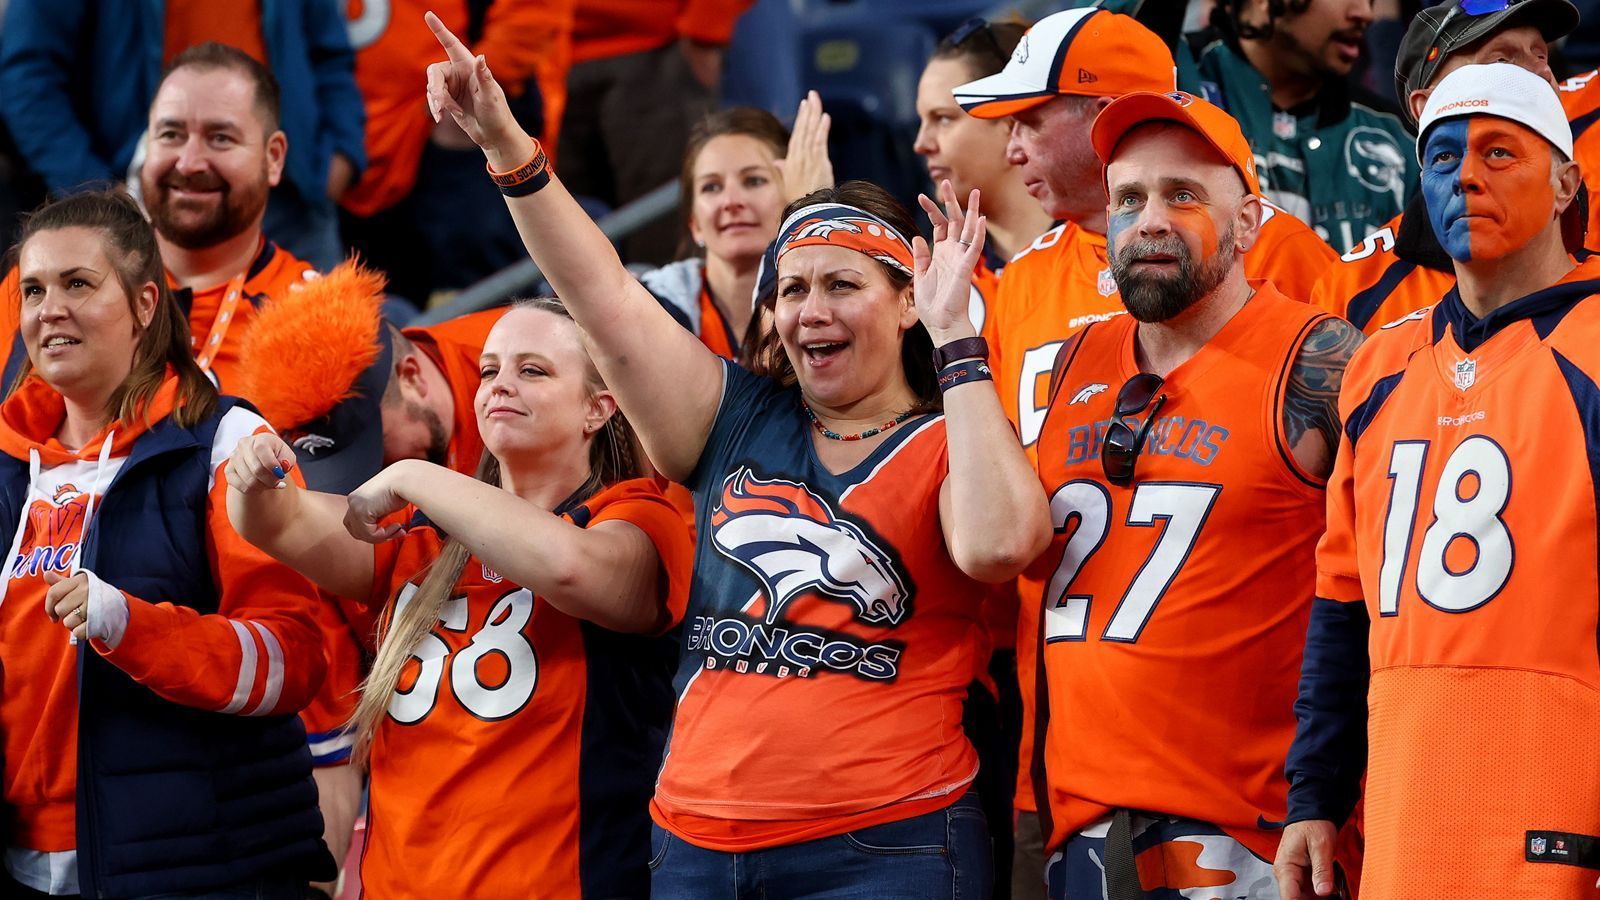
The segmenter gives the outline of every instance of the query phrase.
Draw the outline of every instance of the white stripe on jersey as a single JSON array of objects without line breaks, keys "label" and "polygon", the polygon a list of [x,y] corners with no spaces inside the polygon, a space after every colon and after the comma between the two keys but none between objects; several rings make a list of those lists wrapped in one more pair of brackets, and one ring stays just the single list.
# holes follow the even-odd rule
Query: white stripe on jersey
[{"label": "white stripe on jersey", "polygon": [[235,631],[241,646],[241,662],[235,691],[229,703],[220,711],[225,714],[236,714],[242,710],[253,689],[256,671],[257,653],[254,639],[245,624],[239,621],[229,619],[228,621]]},{"label": "white stripe on jersey", "polygon": [[273,711],[280,697],[285,675],[285,663],[280,644],[272,632],[258,622],[252,620],[247,623],[260,634],[267,651],[267,675],[263,698],[258,705],[248,715],[256,716],[268,714]]}]

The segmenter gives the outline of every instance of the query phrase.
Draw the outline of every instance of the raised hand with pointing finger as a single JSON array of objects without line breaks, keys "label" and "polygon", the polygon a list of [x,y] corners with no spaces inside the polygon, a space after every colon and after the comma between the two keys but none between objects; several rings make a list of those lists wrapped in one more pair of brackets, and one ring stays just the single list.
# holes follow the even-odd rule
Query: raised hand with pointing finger
[{"label": "raised hand with pointing finger", "polygon": [[484,152],[492,168],[498,170],[517,165],[527,158],[532,139],[517,122],[510,109],[504,92],[492,74],[485,56],[473,54],[443,23],[433,12],[427,12],[425,20],[445,52],[446,60],[431,64],[427,70],[427,99],[430,112],[436,122],[448,115]]}]

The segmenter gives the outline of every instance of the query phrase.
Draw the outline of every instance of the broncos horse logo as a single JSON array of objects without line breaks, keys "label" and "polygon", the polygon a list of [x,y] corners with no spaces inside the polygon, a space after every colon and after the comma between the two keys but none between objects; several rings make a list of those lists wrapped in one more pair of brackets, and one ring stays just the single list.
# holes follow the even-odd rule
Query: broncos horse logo
[{"label": "broncos horse logo", "polygon": [[828,504],[804,485],[779,479],[768,481],[755,476],[748,467],[741,467],[725,480],[719,502],[711,516],[712,540],[719,552],[743,565],[760,580],[769,600],[766,616],[769,625],[777,620],[783,607],[796,597],[809,591],[855,605],[857,619],[874,624],[899,625],[909,609],[909,595],[891,557],[852,523],[836,517]]}]

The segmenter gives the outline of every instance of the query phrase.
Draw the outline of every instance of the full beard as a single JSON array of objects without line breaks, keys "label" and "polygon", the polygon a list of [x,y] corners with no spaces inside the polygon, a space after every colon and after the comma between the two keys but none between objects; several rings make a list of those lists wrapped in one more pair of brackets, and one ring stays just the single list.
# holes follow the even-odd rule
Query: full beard
[{"label": "full beard", "polygon": [[[1233,262],[1234,228],[1230,225],[1218,243],[1218,249],[1211,257],[1197,263],[1181,240],[1175,234],[1163,240],[1136,240],[1125,245],[1119,244],[1109,261],[1126,310],[1137,320],[1148,323],[1166,322],[1215,290],[1226,276]],[[1130,261],[1156,254],[1172,256],[1178,263],[1178,271],[1171,276],[1133,268]]]},{"label": "full beard", "polygon": [[[191,250],[214,246],[239,235],[251,228],[264,209],[267,201],[266,182],[238,189],[214,174],[183,176],[171,170],[144,191],[153,226],[162,237],[179,247]],[[181,189],[217,191],[217,202],[208,208],[196,210],[175,197],[174,190]]]}]

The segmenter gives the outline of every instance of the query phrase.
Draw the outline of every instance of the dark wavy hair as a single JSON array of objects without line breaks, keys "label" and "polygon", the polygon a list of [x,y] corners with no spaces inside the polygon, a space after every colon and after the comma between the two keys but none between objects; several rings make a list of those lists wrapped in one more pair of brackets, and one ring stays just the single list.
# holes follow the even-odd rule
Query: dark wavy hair
[{"label": "dark wavy hair", "polygon": [[941,40],[929,60],[958,60],[966,63],[975,77],[984,77],[997,73],[1003,69],[1023,36],[1031,25],[1022,19],[1009,19],[1003,21],[975,24],[958,41],[954,40],[956,34],[966,29],[959,29]]},{"label": "dark wavy hair", "polygon": [[1218,0],[1210,13],[1210,24],[1225,36],[1234,40],[1266,40],[1274,35],[1278,20],[1287,16],[1295,16],[1305,12],[1311,5],[1312,0],[1266,0],[1266,21],[1260,24],[1245,23],[1240,17],[1245,6],[1251,0]]},{"label": "dark wavy hair", "polygon": [[[801,208],[818,203],[831,203],[856,207],[882,219],[908,241],[917,234],[911,215],[894,197],[882,188],[869,182],[856,180],[815,191],[791,203],[784,211],[784,220]],[[904,333],[901,346],[901,361],[906,378],[918,400],[920,409],[929,411],[943,409],[932,359],[933,346],[931,338],[923,325],[918,321]],[[747,367],[757,374],[772,378],[787,386],[797,383],[793,366],[775,328],[766,328],[747,356]],[[904,290],[912,281],[912,277],[896,268],[877,262],[896,291]],[[777,302],[776,294],[761,301],[770,312]],[[760,320],[760,309],[752,319]]]},{"label": "dark wavy hair", "polygon": [[[137,299],[146,285],[154,283],[159,294],[149,323],[140,329],[129,375],[108,400],[107,414],[112,420],[128,422],[142,414],[172,369],[179,380],[178,405],[171,416],[178,425],[189,428],[213,414],[218,402],[218,391],[194,358],[187,317],[170,291],[153,229],[134,200],[122,188],[71,195],[47,204],[25,218],[19,243],[7,254],[6,269],[14,269],[27,242],[41,233],[75,227],[84,228],[97,233],[137,323]],[[6,395],[12,394],[33,371],[31,358],[24,360]],[[6,298],[6,302],[21,302],[20,292],[16,298]]]}]

